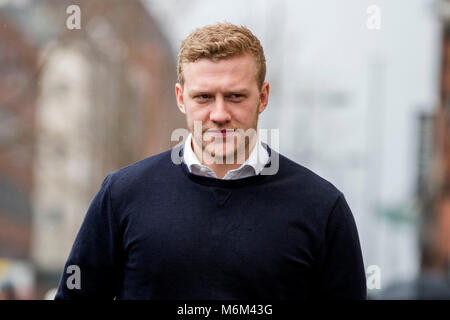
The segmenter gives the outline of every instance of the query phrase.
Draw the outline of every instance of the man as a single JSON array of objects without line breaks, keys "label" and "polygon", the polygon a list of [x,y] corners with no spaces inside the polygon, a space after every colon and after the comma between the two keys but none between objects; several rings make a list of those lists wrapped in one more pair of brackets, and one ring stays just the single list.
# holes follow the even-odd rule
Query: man
[{"label": "man", "polygon": [[[259,40],[245,27],[222,23],[201,28],[190,34],[181,45],[178,61],[178,81],[175,88],[178,107],[185,114],[190,134],[184,144],[111,173],[106,178],[89,208],[71,251],[59,284],[56,299],[92,298],[121,299],[366,299],[365,275],[358,234],[352,214],[342,193],[330,183],[280,154],[261,141],[257,131],[258,116],[267,106],[270,86],[265,80],[265,58]],[[80,270],[77,284],[74,270]]]}]

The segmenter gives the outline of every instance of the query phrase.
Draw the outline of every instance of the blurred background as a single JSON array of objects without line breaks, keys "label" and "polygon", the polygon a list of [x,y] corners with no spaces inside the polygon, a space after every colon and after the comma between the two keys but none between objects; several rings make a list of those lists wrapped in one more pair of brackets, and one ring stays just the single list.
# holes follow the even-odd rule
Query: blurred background
[{"label": "blurred background", "polygon": [[[286,0],[227,0],[85,0],[0,0],[0,299],[52,299],[70,249],[88,207],[107,173],[172,147],[171,132],[177,128],[185,128],[185,120],[177,108],[174,93],[177,54],[181,41],[198,26],[225,21],[248,26],[262,42],[267,60],[267,80],[271,85],[269,106],[260,117],[259,128],[280,129],[279,152],[323,176],[343,191],[355,217],[360,237],[368,280],[369,299],[450,299],[450,1],[442,0],[324,0],[308,1]],[[72,11],[67,9],[71,4],[80,7],[80,24],[77,28]]]}]

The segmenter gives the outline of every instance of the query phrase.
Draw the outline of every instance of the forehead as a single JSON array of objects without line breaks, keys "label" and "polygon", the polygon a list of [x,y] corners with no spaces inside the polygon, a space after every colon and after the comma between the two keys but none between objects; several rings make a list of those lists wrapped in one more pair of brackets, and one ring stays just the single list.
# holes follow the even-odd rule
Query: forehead
[{"label": "forehead", "polygon": [[204,58],[198,60],[194,62],[184,63],[183,67],[184,85],[188,90],[216,90],[225,89],[227,90],[233,87],[250,87],[256,84],[256,74],[257,72],[255,59],[249,54],[245,54],[215,61]]}]

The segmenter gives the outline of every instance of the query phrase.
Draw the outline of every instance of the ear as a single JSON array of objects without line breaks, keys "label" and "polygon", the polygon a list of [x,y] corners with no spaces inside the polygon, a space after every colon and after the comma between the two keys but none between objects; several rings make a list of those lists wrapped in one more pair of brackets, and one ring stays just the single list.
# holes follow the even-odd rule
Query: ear
[{"label": "ear", "polygon": [[270,87],[268,82],[264,82],[261,89],[259,98],[260,102],[258,108],[258,113],[262,113],[266,107],[268,103]]},{"label": "ear", "polygon": [[184,103],[183,94],[183,87],[178,83],[176,83],[175,87],[175,91],[177,103],[177,105],[180,110],[183,114],[186,114],[186,111]]}]

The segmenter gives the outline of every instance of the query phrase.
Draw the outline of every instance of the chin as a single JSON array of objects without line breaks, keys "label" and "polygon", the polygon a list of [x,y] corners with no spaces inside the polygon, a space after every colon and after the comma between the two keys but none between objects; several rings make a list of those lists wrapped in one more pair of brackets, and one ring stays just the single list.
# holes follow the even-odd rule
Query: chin
[{"label": "chin", "polygon": [[234,164],[234,160],[237,153],[237,149],[233,146],[227,146],[224,151],[223,147],[210,144],[206,146],[204,150],[213,157],[215,158],[222,159],[224,164],[225,162],[226,164],[226,158],[229,157],[231,162],[232,160]]}]

